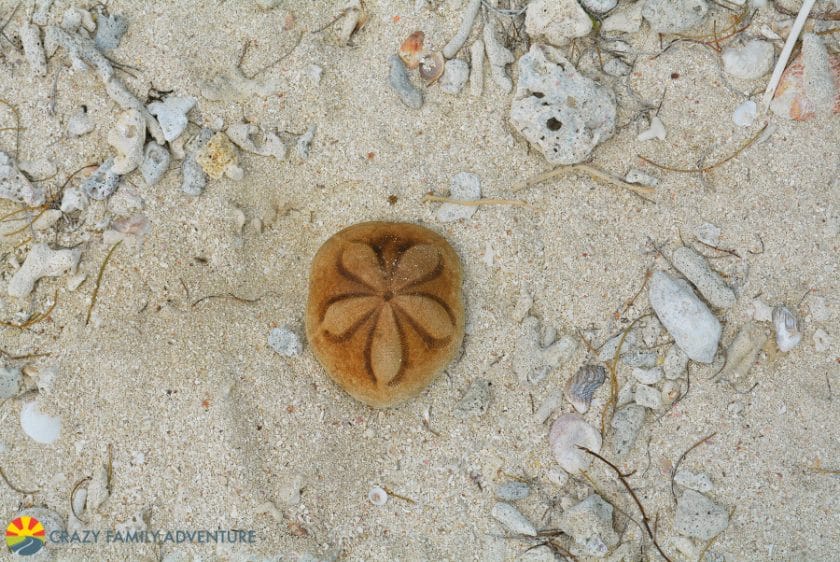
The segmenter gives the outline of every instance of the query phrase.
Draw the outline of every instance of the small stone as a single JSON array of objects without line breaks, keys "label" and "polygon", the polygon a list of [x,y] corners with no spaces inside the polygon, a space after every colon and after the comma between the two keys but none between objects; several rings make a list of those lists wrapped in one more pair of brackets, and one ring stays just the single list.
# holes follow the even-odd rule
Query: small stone
[{"label": "small stone", "polygon": [[5,152],[0,151],[0,198],[6,199],[18,203],[22,203],[30,207],[37,207],[42,205],[45,200],[45,195],[43,189],[33,185],[20,170],[14,159]]},{"label": "small stone", "polygon": [[592,494],[576,505],[564,511],[558,522],[559,528],[574,539],[573,553],[582,556],[604,557],[610,550],[618,544],[619,538],[612,527],[613,506],[605,501],[598,494]]},{"label": "small stone", "polygon": [[397,94],[403,104],[412,109],[420,109],[423,104],[423,97],[421,92],[417,87],[412,84],[405,65],[398,55],[394,54],[388,57],[390,69],[389,78],[389,82],[392,88]]},{"label": "small stone", "polygon": [[650,187],[655,187],[659,184],[659,179],[652,175],[637,169],[630,169],[625,177],[625,181],[629,183],[642,185]]},{"label": "small stone", "polygon": [[129,173],[138,167],[143,160],[143,148],[146,135],[146,126],[144,118],[138,110],[129,110],[122,113],[118,119],[114,128],[108,132],[107,141],[117,152],[112,169],[113,173],[124,175]]},{"label": "small stone", "polygon": [[721,230],[716,226],[710,223],[704,223],[695,228],[695,235],[699,241],[700,241],[711,246],[718,246],[721,234]]},{"label": "small stone", "polygon": [[704,495],[691,489],[686,489],[678,500],[674,526],[677,531],[684,535],[702,540],[709,540],[726,529],[729,523],[729,517],[725,508],[714,502]]},{"label": "small stone", "polygon": [[515,501],[525,499],[530,493],[530,487],[526,483],[518,481],[509,481],[501,484],[496,488],[495,492],[496,498],[505,501]]},{"label": "small stone", "polygon": [[507,503],[499,502],[494,505],[491,512],[492,517],[502,524],[506,529],[515,534],[519,534],[529,536],[536,536],[537,532],[533,524],[512,505]]},{"label": "small stone", "polygon": [[43,444],[49,444],[54,442],[59,438],[61,427],[61,418],[45,414],[40,411],[36,402],[32,401],[24,404],[21,410],[20,419],[21,428],[25,434],[35,442]]},{"label": "small stone", "polygon": [[656,388],[642,384],[636,386],[634,397],[634,401],[639,405],[654,410],[660,409],[662,405],[661,393]]},{"label": "small stone", "polygon": [[448,94],[455,95],[459,94],[465,86],[469,76],[470,69],[468,63],[460,59],[453,59],[446,62],[444,73],[440,79],[439,83],[442,91]]},{"label": "small stone", "polygon": [[636,441],[637,436],[643,425],[646,411],[644,407],[636,404],[630,404],[617,410],[611,422],[611,426],[613,429],[613,451],[616,459],[621,459],[631,451]]},{"label": "small stone", "polygon": [[83,193],[88,197],[95,200],[103,200],[111,196],[120,184],[121,176],[113,170],[114,164],[114,158],[108,158],[86,179],[82,182],[81,187]]},{"label": "small stone", "polygon": [[634,350],[637,344],[637,335],[635,330],[632,330],[625,335],[621,332],[603,344],[599,352],[598,361],[603,362],[612,361],[614,357],[619,344],[621,343],[621,353],[626,354]]},{"label": "small stone", "polygon": [[143,162],[138,166],[146,184],[150,187],[157,184],[166,172],[170,161],[170,154],[167,149],[154,141],[149,141],[144,150],[144,155]]},{"label": "small stone", "polygon": [[649,127],[647,130],[643,131],[637,136],[637,140],[642,141],[646,141],[654,139],[665,140],[667,135],[667,132],[664,124],[658,116],[653,116],[650,121]]},{"label": "small stone", "polygon": [[678,381],[667,380],[662,386],[661,393],[662,403],[669,405],[679,398],[681,394],[681,387]]},{"label": "small stone", "polygon": [[569,359],[576,348],[576,343],[573,338],[565,337],[545,348],[541,347],[540,334],[540,323],[538,319],[529,315],[520,325],[520,332],[514,347],[513,360],[513,370],[521,382],[538,383],[545,379],[552,370]]},{"label": "small stone", "polygon": [[219,179],[225,174],[232,179],[237,179],[238,174],[238,151],[236,147],[230,140],[224,132],[216,132],[209,140],[206,144],[196,151],[195,156],[196,162],[210,178]]},{"label": "small stone", "polygon": [[814,346],[816,351],[820,353],[824,352],[830,349],[832,340],[829,334],[824,330],[820,328],[815,331],[813,335]]},{"label": "small stone", "polygon": [[304,160],[308,159],[310,152],[312,142],[318,125],[312,124],[307,129],[298,139],[296,143],[296,149],[299,157]]},{"label": "small stone", "polygon": [[88,205],[88,197],[82,192],[80,187],[72,186],[65,189],[62,196],[62,200],[60,205],[60,209],[63,213],[68,214],[76,211],[80,211],[86,209]]},{"label": "small stone", "polygon": [[616,7],[618,0],[580,0],[580,4],[587,10],[592,13],[603,14],[608,12]]},{"label": "small stone", "polygon": [[79,137],[89,133],[95,128],[95,124],[91,118],[85,106],[82,106],[76,113],[72,115],[68,121],[67,128],[68,135],[71,137]]},{"label": "small stone", "polygon": [[41,77],[46,76],[47,71],[46,58],[40,34],[40,29],[35,25],[27,22],[22,24],[19,30],[19,35],[27,61],[34,74]]},{"label": "small stone", "polygon": [[768,305],[763,301],[759,299],[755,299],[752,303],[753,311],[753,319],[762,322],[772,322],[773,308]]},{"label": "small stone", "polygon": [[636,383],[633,381],[629,381],[622,385],[619,391],[616,406],[619,407],[632,403],[634,398],[635,387]]},{"label": "small stone", "polygon": [[305,69],[306,76],[316,85],[319,85],[321,81],[323,73],[323,68],[315,64],[309,64]]},{"label": "small stone", "polygon": [[20,369],[15,367],[0,367],[0,399],[4,400],[18,395],[24,390],[24,386],[22,373]]},{"label": "small stone", "polygon": [[708,6],[706,0],[646,0],[641,15],[647,20],[654,32],[659,33],[681,33],[701,23],[708,11]]},{"label": "small stone", "polygon": [[784,305],[773,308],[772,320],[776,331],[776,340],[778,348],[781,352],[785,353],[791,350],[799,344],[801,340],[801,334],[799,330],[796,316]]},{"label": "small stone", "polygon": [[653,274],[650,282],[649,297],[650,303],[663,325],[689,358],[702,363],[711,363],[714,359],[721,333],[721,326],[719,322],[700,299],[695,294],[687,282],[674,279],[665,272],[658,271]]},{"label": "small stone", "polygon": [[757,105],[753,100],[748,100],[737,106],[733,113],[732,118],[734,125],[741,127],[748,127],[752,125],[757,116]]},{"label": "small stone", "polygon": [[733,381],[745,377],[755,362],[767,339],[767,335],[763,327],[753,322],[748,322],[743,325],[734,339],[727,349],[726,356],[726,362],[721,374],[723,378]]},{"label": "small stone", "polygon": [[485,414],[489,406],[492,396],[492,383],[488,380],[479,378],[473,381],[455,408],[454,415],[459,418],[475,417],[479,417]]},{"label": "small stone", "polygon": [[81,249],[66,249],[52,250],[46,243],[34,243],[23,264],[15,273],[10,280],[8,286],[8,294],[13,297],[23,298],[29,295],[34,288],[36,282],[43,277],[57,277],[69,271],[74,273],[80,259]]},{"label": "small stone", "polygon": [[498,37],[496,30],[495,20],[491,18],[485,23],[484,27],[483,36],[487,58],[490,63],[491,77],[500,90],[505,94],[509,93],[513,87],[513,83],[507,73],[506,66],[512,63],[515,59],[513,54]]},{"label": "small stone", "polygon": [[708,475],[700,473],[694,473],[688,470],[682,469],[677,472],[674,477],[674,482],[679,485],[702,493],[706,493],[712,491],[713,485]]},{"label": "small stone", "polygon": [[639,350],[632,350],[621,355],[621,359],[622,363],[628,366],[637,368],[650,369],[656,367],[658,362],[658,354],[654,352]]},{"label": "small stone", "polygon": [[712,306],[719,308],[729,308],[735,305],[736,297],[732,290],[717,273],[712,270],[704,257],[689,247],[683,246],[675,250],[672,254],[672,263],[698,290]]},{"label": "small stone", "polygon": [[579,414],[564,414],[553,423],[549,434],[549,441],[552,452],[560,467],[570,474],[576,474],[588,468],[591,462],[591,456],[579,447],[587,448],[596,453],[600,451],[602,443],[601,435],[595,428],[590,425]]},{"label": "small stone", "polygon": [[387,502],[389,498],[389,494],[382,488],[378,486],[374,486],[368,493],[368,498],[369,502],[375,506],[379,507],[384,506]]},{"label": "small stone", "polygon": [[291,357],[298,356],[302,351],[302,345],[299,338],[296,333],[286,326],[271,329],[268,338],[268,342],[271,348],[277,353],[286,357]]},{"label": "small stone", "polygon": [[740,79],[749,80],[758,79],[770,71],[774,61],[774,49],[771,43],[760,40],[751,40],[745,45],[738,47],[728,47],[721,53],[725,72],[730,75]]},{"label": "small stone", "polygon": [[[474,201],[480,199],[481,195],[481,184],[479,176],[466,172],[461,172],[452,177],[450,189],[450,197],[457,200],[463,200]],[[447,203],[443,203],[437,211],[437,217],[440,222],[452,222],[457,220],[468,219],[476,212],[477,207],[460,205]]]},{"label": "small stone", "polygon": [[277,134],[273,132],[256,125],[247,123],[239,123],[228,127],[226,132],[231,141],[241,149],[245,151],[263,156],[269,156],[274,158],[279,161],[284,159],[286,155],[286,148],[282,141]]},{"label": "small stone", "polygon": [[642,22],[642,10],[645,0],[640,0],[628,6],[623,3],[618,10],[605,19],[602,25],[602,30],[604,33],[611,32],[635,33],[640,30]]},{"label": "small stone", "polygon": [[570,39],[585,36],[592,30],[592,21],[576,0],[533,0],[528,3],[525,22],[525,30],[535,43],[542,39],[553,46],[563,46],[569,43]]},{"label": "small stone", "polygon": [[196,105],[196,99],[192,97],[184,97],[171,95],[166,97],[163,101],[156,101],[149,104],[148,107],[149,112],[156,117],[160,126],[163,131],[164,137],[167,142],[171,142],[178,138],[186,128],[188,121],[187,113]]},{"label": "small stone", "polygon": [[654,368],[634,368],[632,373],[634,378],[641,384],[650,385],[656,384],[663,378],[662,368],[656,367]]},{"label": "small stone", "polygon": [[484,68],[485,46],[483,40],[479,38],[473,42],[470,48],[470,61],[472,66],[469,77],[470,89],[470,94],[475,97],[481,96],[484,85]]},{"label": "small stone", "polygon": [[128,26],[128,20],[120,15],[111,15],[100,12],[98,15],[95,39],[96,48],[101,51],[107,51],[115,49],[119,46],[121,38],[127,30]]},{"label": "small stone", "polygon": [[[528,53],[519,59],[519,79],[510,112],[510,120],[515,129],[532,145],[540,151],[549,163],[556,165],[566,165],[578,163],[588,158],[596,146],[612,136],[615,128],[616,102],[611,91],[579,73],[560,51],[545,45],[534,44]],[[533,1],[529,6],[529,11],[537,3]]]},{"label": "small stone", "polygon": [[283,504],[291,506],[299,504],[301,500],[302,478],[300,475],[293,475],[282,480],[279,485],[279,499]]}]

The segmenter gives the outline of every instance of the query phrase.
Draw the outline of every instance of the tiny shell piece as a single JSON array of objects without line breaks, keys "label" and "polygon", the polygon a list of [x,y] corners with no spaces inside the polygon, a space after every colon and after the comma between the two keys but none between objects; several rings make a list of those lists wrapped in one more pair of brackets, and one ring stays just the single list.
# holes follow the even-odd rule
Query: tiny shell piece
[{"label": "tiny shell piece", "polygon": [[373,486],[368,494],[368,499],[374,506],[380,507],[384,505],[388,500],[389,496],[387,492],[382,488],[378,486]]},{"label": "tiny shell piece", "polygon": [[773,311],[773,322],[776,332],[776,340],[779,350],[786,353],[798,345],[801,339],[801,334],[798,328],[797,317],[784,305],[776,307]]},{"label": "tiny shell piece", "polygon": [[602,438],[599,432],[585,421],[579,414],[566,414],[559,417],[552,425],[549,435],[549,441],[552,452],[559,465],[568,473],[575,474],[589,467],[592,456],[578,447],[584,447],[596,453],[600,451],[602,444]]},{"label": "tiny shell piece", "polygon": [[440,52],[435,52],[423,56],[419,64],[419,72],[421,77],[425,82],[427,86],[434,84],[443,74],[445,67],[445,61]]},{"label": "tiny shell piece", "polygon": [[606,372],[603,366],[597,365],[584,365],[573,376],[569,378],[565,386],[564,392],[566,397],[576,410],[580,413],[585,413],[589,408],[594,393],[605,381]]},{"label": "tiny shell piece", "polygon": [[418,67],[420,63],[420,57],[422,53],[425,35],[422,31],[415,31],[404,40],[400,46],[398,54],[408,69],[414,69]]}]

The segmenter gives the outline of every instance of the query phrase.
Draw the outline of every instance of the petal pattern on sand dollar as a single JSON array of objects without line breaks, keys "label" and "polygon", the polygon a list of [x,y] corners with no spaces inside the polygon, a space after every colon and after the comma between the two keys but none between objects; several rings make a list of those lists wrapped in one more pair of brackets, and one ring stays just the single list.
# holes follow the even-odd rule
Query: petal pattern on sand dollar
[{"label": "petal pattern on sand dollar", "polygon": [[381,309],[369,343],[369,348],[370,365],[376,380],[382,384],[390,383],[400,373],[403,361],[403,350],[401,333],[391,306],[387,303]]},{"label": "petal pattern on sand dollar", "polygon": [[363,243],[354,242],[348,244],[341,255],[339,266],[339,271],[344,277],[359,283],[375,292],[385,290],[387,284],[382,271],[380,261],[378,257],[371,246]]},{"label": "petal pattern on sand dollar", "polygon": [[455,326],[451,314],[442,302],[430,295],[422,294],[405,294],[394,297],[393,303],[409,318],[408,323],[425,339],[430,337],[436,340],[445,340],[452,336]]},{"label": "petal pattern on sand dollar", "polygon": [[339,298],[330,304],[327,309],[321,327],[333,338],[342,339],[352,337],[353,333],[361,327],[381,303],[381,298],[377,296],[349,295],[343,298]]},{"label": "petal pattern on sand dollar", "polygon": [[396,267],[392,281],[393,292],[398,292],[421,284],[437,277],[442,271],[442,263],[439,251],[429,244],[418,244],[409,248],[401,255]]}]

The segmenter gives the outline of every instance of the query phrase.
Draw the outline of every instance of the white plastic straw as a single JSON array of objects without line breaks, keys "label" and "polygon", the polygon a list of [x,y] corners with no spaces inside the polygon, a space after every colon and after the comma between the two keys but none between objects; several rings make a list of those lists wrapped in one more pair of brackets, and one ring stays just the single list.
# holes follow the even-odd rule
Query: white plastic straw
[{"label": "white plastic straw", "polygon": [[769,82],[765,91],[762,103],[764,111],[768,109],[772,100],[795,44],[814,5],[817,0],[805,0],[802,5],[791,29]]}]

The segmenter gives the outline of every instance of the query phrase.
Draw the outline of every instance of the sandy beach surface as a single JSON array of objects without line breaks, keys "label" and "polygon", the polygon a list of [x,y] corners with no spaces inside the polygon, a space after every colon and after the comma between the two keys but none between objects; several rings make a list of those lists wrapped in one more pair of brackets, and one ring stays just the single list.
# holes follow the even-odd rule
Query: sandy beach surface
[{"label": "sandy beach surface", "polygon": [[[644,22],[639,32],[611,34],[632,46],[632,70],[624,77],[602,73],[597,33],[563,48],[578,69],[616,93],[616,133],[595,149],[588,163],[618,178],[637,168],[660,180],[647,200],[576,170],[518,192],[514,186],[552,166],[513,129],[508,117],[513,93],[502,93],[487,73],[482,96],[450,95],[410,74],[425,98],[421,109],[406,108],[388,83],[388,58],[412,31],[424,30],[426,47],[439,51],[457,31],[465,7],[458,1],[367,0],[364,25],[341,45],[341,2],[288,0],[266,10],[249,0],[158,2],[112,0],[106,11],[126,18],[128,30],[108,57],[118,64],[116,74],[143,103],[158,91],[196,98],[184,137],[246,121],[277,131],[288,149],[284,160],[239,151],[242,180],[212,179],[197,198],[181,192],[181,160],[173,158],[162,181],[149,187],[137,171],[125,176],[116,193],[37,231],[27,225],[39,210],[12,217],[0,242],[0,345],[3,367],[21,368],[31,389],[2,402],[0,517],[5,525],[30,507],[50,510],[68,531],[100,530],[96,544],[48,544],[32,560],[550,560],[580,546],[558,527],[565,512],[595,492],[613,507],[611,524],[618,539],[603,560],[659,560],[637,505],[611,469],[596,459],[583,475],[566,476],[549,450],[548,432],[554,418],[575,411],[564,398],[542,423],[534,411],[585,363],[600,363],[596,349],[636,321],[636,350],[656,352],[660,366],[673,341],[651,313],[645,272],[672,269],[670,255],[683,244],[694,247],[736,292],[735,306],[713,311],[724,327],[717,356],[711,364],[692,363],[676,383],[684,395],[675,406],[648,410],[632,450],[617,463],[645,510],[658,543],[671,560],[836,560],[840,534],[840,312],[837,299],[840,232],[840,121],[835,113],[797,122],[764,112],[747,128],[733,125],[732,110],[749,98],[758,102],[770,75],[747,81],[725,76],[715,40],[739,12],[712,2],[703,22],[686,33],[707,44],[657,36]],[[328,378],[306,342],[303,329],[310,261],[323,241],[350,224],[373,220],[421,223],[446,237],[462,259],[467,320],[463,352],[421,395],[393,409],[375,410],[355,401]],[[19,132],[9,105],[0,106],[0,149],[20,161],[49,160],[55,177],[30,177],[57,199],[74,186],[114,152],[106,139],[123,110],[108,96],[96,72],[75,69],[63,47],[48,59],[46,76],[35,76],[20,48],[19,28],[32,11],[30,3],[0,0],[0,23],[11,17],[0,41],[0,96],[19,113]],[[785,354],[776,348],[772,322],[756,321],[770,337],[740,381],[717,379],[729,344],[756,312],[756,304],[785,305],[797,316],[802,342]],[[714,487],[702,493],[726,511],[729,523],[713,542],[677,532],[671,472],[683,452],[713,432],[678,467],[707,475]],[[6,286],[35,243],[81,249],[82,284],[70,290],[71,274],[41,279],[26,298],[8,296]],[[517,377],[514,364],[528,314],[577,346],[537,383]],[[462,171],[480,176],[482,197],[526,202],[480,206],[470,218],[442,223],[427,193],[448,196],[451,178]],[[220,530],[255,531],[253,542],[106,542],[107,532]],[[530,495],[510,503],[545,536],[518,535],[492,517],[496,487],[511,480],[527,482]],[[277,87],[275,93],[212,101],[205,94],[207,81],[239,64],[245,74]],[[489,17],[518,59],[529,50],[522,19],[484,8],[460,58]],[[776,56],[792,19],[766,4],[725,45],[777,29]],[[33,400],[41,413],[61,419],[60,435],[52,443],[37,443],[21,429],[21,411]],[[461,397],[478,378],[490,381],[491,398],[483,415],[456,416]],[[147,233],[124,235],[96,282],[114,240],[113,221],[139,214],[147,223]],[[301,338],[302,352],[286,357],[268,345],[269,332],[287,326]],[[94,2],[56,0],[40,29],[59,24],[69,7],[97,10]],[[610,381],[596,392],[585,419],[597,429],[610,397]],[[70,137],[67,122],[84,106],[95,127],[84,136]],[[728,158],[747,142],[749,147],[704,174],[674,172],[648,164],[639,155],[671,168],[706,166]],[[637,140],[655,112],[668,129],[666,139]],[[721,230],[716,249],[697,241],[696,232],[707,222]],[[312,124],[317,127],[307,159],[298,154],[295,142]],[[618,387],[634,384],[633,368],[618,361]],[[391,493],[382,507],[367,500],[375,485]],[[829,52],[838,52],[838,33],[821,35]],[[609,423],[600,454],[614,458]],[[811,20],[806,30],[831,29],[832,22]],[[22,329],[16,326],[50,309],[48,316]],[[837,11],[836,3],[820,1],[814,11]],[[0,215],[22,207],[0,200]],[[507,68],[516,84],[516,63]]]}]

